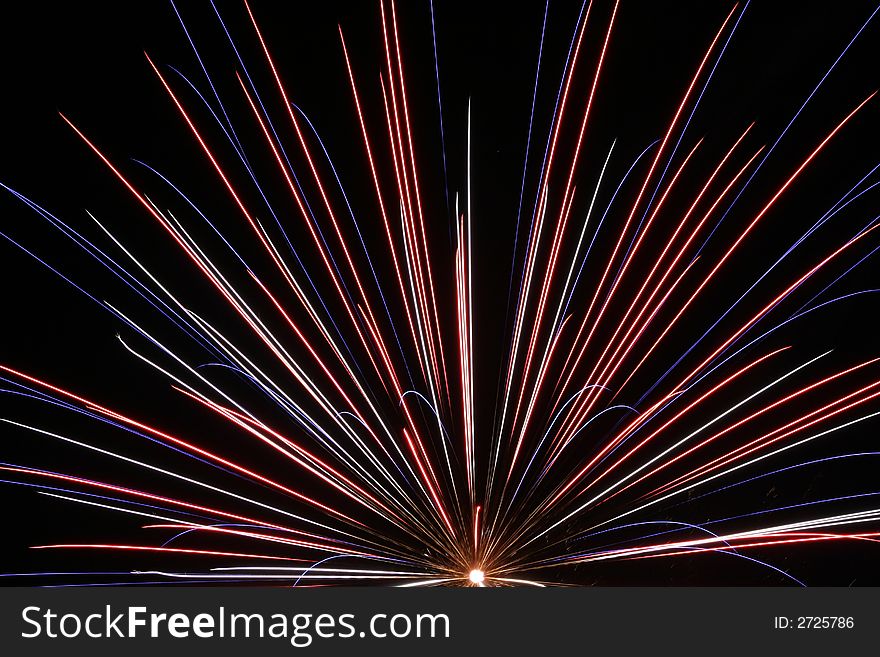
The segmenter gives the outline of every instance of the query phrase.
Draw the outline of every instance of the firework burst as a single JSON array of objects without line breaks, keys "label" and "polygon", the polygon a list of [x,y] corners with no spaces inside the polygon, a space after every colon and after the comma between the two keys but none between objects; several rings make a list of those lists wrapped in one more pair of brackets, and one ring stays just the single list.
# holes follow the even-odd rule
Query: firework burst
[{"label": "firework burst", "polygon": [[[249,58],[214,5],[236,72],[221,82],[172,3],[198,67],[198,80],[147,58],[147,64],[213,179],[212,199],[203,199],[147,163],[119,163],[72,114],[61,117],[136,205],[131,215],[162,231],[161,255],[124,236],[118,222],[89,211],[87,225],[75,226],[4,183],[3,188],[61,233],[128,293],[107,299],[26,244],[3,236],[114,317],[122,353],[167,380],[194,429],[174,430],[174,417],[143,400],[130,411],[11,362],[0,365],[6,396],[63,418],[63,429],[8,413],[1,421],[51,448],[74,448],[84,463],[101,462],[99,478],[77,467],[0,463],[6,485],[141,523],[137,539],[34,545],[39,551],[110,555],[123,569],[33,574],[74,584],[157,582],[504,586],[585,581],[598,562],[695,559],[708,554],[802,583],[773,562],[773,555],[818,544],[874,543],[880,538],[880,508],[872,505],[872,491],[830,493],[776,506],[749,492],[785,477],[877,456],[875,451],[816,453],[812,447],[880,414],[878,358],[845,359],[800,340],[799,326],[846,303],[871,298],[872,289],[839,292],[839,283],[879,249],[876,217],[857,202],[878,184],[875,165],[808,221],[788,222],[787,242],[763,262],[741,257],[814,167],[876,103],[874,94],[838,99],[838,112],[776,180],[765,175],[780,142],[878,12],[867,14],[779,134],[760,144],[754,122],[738,126],[732,139],[691,137],[691,122],[750,9],[734,4],[698,47],[657,140],[638,146],[624,136],[608,138],[594,127],[622,19],[619,2],[584,2],[571,31],[546,133],[538,128],[539,83],[544,84],[549,5],[545,6],[530,118],[516,214],[505,329],[494,336],[492,304],[480,303],[481,278],[508,260],[480,244],[478,143],[470,108],[437,105],[444,92],[432,3],[428,30],[434,67],[412,71],[398,2],[380,0],[376,79],[339,28],[340,79],[360,170],[343,172],[287,82],[289,63],[276,56],[257,9],[245,4],[248,31],[259,58]],[[441,143],[435,158],[421,147],[424,76],[431,78]],[[481,353],[486,341],[503,344],[499,367]],[[452,135],[445,111],[466,117],[461,135]],[[466,163],[457,182],[446,160],[454,152]],[[346,178],[358,178],[369,194],[349,194]],[[845,215],[858,225],[829,232]]]}]

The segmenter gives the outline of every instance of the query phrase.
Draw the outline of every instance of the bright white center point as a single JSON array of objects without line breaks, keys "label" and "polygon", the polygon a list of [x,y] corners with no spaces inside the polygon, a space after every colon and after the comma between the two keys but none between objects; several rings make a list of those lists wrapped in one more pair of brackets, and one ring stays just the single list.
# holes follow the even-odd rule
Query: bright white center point
[{"label": "bright white center point", "polygon": [[485,576],[484,571],[477,569],[475,569],[469,572],[469,580],[474,584],[480,585],[479,584],[483,583]]}]

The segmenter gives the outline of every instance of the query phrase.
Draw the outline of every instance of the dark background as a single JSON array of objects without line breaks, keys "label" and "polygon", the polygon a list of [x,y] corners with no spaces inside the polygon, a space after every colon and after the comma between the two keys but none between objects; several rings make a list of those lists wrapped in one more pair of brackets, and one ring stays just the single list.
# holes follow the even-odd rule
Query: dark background
[{"label": "dark background", "polygon": [[[174,251],[171,242],[57,115],[61,110],[162,207],[180,208],[179,200],[130,157],[145,161],[184,186],[188,195],[232,236],[243,235],[242,222],[143,56],[146,50],[202,122],[211,120],[168,66],[173,64],[205,90],[202,74],[170,5],[160,2],[32,4],[20,6],[0,24],[0,57],[4,63],[1,180],[95,239],[100,234],[82,210],[89,208],[199,307],[222,318],[192,266]],[[494,373],[502,357],[507,285],[543,3],[439,2],[435,8],[450,194],[464,189],[467,98],[473,103],[478,368]],[[169,429],[209,436],[229,449],[249,444],[203,413],[196,414],[160,377],[128,355],[113,336],[132,332],[13,246],[0,243],[3,308],[0,360]],[[772,142],[870,12],[873,3],[754,2],[745,16],[681,147],[683,154],[701,137],[707,139],[695,162],[691,190],[751,121],[758,122],[743,153]],[[619,139],[607,179],[615,185],[637,153],[661,134],[713,34],[733,5],[726,2],[624,3],[621,9],[579,172],[581,208],[613,138]],[[344,29],[375,141],[382,141],[381,102],[377,78],[382,65],[378,3],[349,1],[252,4],[293,101],[308,114],[330,151],[356,213],[366,218],[375,206],[338,42],[337,23]],[[880,107],[876,99],[848,126],[784,197],[709,291],[681,336],[670,339],[647,380],[633,382],[634,394],[645,388],[706,325],[878,160]],[[716,237],[722,247],[835,124],[879,85],[880,17],[868,28],[783,141]],[[2,565],[6,573],[95,566],[92,555],[34,553],[26,546],[48,542],[142,541],[136,520],[78,507],[9,485],[0,490],[7,513]],[[423,185],[440,258],[449,257],[449,243],[428,2],[404,2],[400,18]],[[90,292],[132,314],[162,335],[173,335],[139,302],[60,235],[11,196],[0,197],[0,229],[69,275]],[[687,512],[692,522],[828,496],[880,491],[871,458],[861,465],[834,465],[760,483]],[[876,356],[876,300],[868,295],[803,323],[760,348],[797,344],[778,371],[833,347],[819,372]],[[782,577],[733,558],[702,557],[584,567],[560,576],[563,581],[606,584],[780,584]],[[179,7],[237,126],[275,198],[284,198],[285,188],[268,160],[234,77],[237,65],[208,3],[188,2]],[[760,556],[811,584],[877,584],[876,551],[869,543],[770,549]],[[524,207],[526,217],[566,50],[580,3],[551,2]],[[877,193],[864,196],[756,293],[757,299],[724,325],[734,329],[789,278],[878,215]],[[1,429],[0,460],[122,479],[107,463],[22,431]],[[243,8],[236,2],[219,2],[219,7],[278,125],[285,119]],[[13,397],[2,401],[3,417],[36,419],[39,425],[115,444],[113,432]],[[800,453],[801,459],[876,447],[876,423],[867,422]],[[877,285],[877,264],[869,260],[835,289],[841,293]],[[584,60],[589,72],[611,3],[597,2]],[[491,430],[495,377],[485,376],[480,386],[482,432]],[[126,453],[148,456],[156,464],[180,463],[171,453],[126,443]],[[250,463],[285,477],[269,455],[248,452]],[[130,569],[128,559],[100,553],[100,569]],[[149,476],[125,470],[124,482],[150,484]],[[835,277],[831,272],[809,289],[816,292]],[[879,243],[869,239],[850,263]],[[589,74],[582,75],[575,92],[585,91]],[[282,212],[294,213],[288,200],[276,203]],[[366,227],[368,242],[382,236]]]}]

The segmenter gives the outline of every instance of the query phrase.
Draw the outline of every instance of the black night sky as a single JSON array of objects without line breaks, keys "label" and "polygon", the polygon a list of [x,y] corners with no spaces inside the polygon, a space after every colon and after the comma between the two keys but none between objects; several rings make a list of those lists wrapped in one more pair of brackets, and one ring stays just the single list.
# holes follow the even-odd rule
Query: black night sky
[{"label": "black night sky", "polygon": [[[215,100],[170,2],[140,2],[22,3],[0,21],[0,60],[4,61],[0,181],[48,210],[116,257],[123,257],[85,212],[90,211],[200,314],[210,319],[244,350],[259,354],[259,347],[167,235],[60,117],[62,112],[162,209],[170,209],[243,285],[250,280],[190,208],[141,161],[177,184],[276,289],[283,285],[143,55],[147,52],[208,136],[251,206],[261,200],[210,114],[180,74]],[[515,268],[512,257],[545,2],[434,1],[444,142],[441,137],[429,0],[399,0],[398,17],[428,236],[436,266],[441,323],[454,349],[453,243],[454,194],[466,192],[467,106],[472,106],[476,448],[484,468],[497,415],[498,384],[510,338],[508,294],[512,266],[519,277],[529,217],[534,208],[540,165],[580,1],[550,0],[535,107]],[[25,247],[99,300],[107,301],[198,365],[212,360],[120,281],[11,194],[0,191],[0,269],[3,301],[0,362],[226,454],[269,477],[324,498],[369,523],[374,519],[170,387],[169,380],[127,352],[115,337],[166,364],[141,336],[12,243]],[[704,139],[626,277],[608,317],[619,317],[705,179],[745,128],[756,122],[722,179],[726,181],[761,145],[771,146],[873,10],[874,2],[750,2],[682,140],[668,177],[700,139]],[[345,34],[392,216],[396,207],[379,77],[385,67],[379,1],[348,0],[281,3],[253,0],[252,8],[293,102],[309,118],[330,154],[369,247],[381,255],[384,239],[336,26]],[[621,2],[577,170],[573,222],[581,221],[611,143],[617,140],[596,205],[603,209],[635,157],[665,131],[699,62],[734,3],[694,0],[665,3]],[[615,403],[633,404],[785,250],[880,161],[880,101],[876,97],[848,123],[782,196]],[[880,451],[876,419],[859,423],[633,518],[694,524],[823,499],[865,495],[831,504],[796,508],[779,517],[782,523],[876,508],[880,489],[877,456],[842,459],[765,477],[722,494],[693,499],[703,492],[790,465],[842,454]],[[224,563],[181,556],[81,550],[33,550],[30,546],[61,543],[160,544],[174,532],[140,529],[151,521],[41,495],[33,489],[5,482],[0,487],[5,526],[0,571],[7,573],[152,570],[200,571]],[[774,332],[729,363],[701,391],[765,353],[791,346],[769,365],[710,399],[665,437],[667,446],[799,364],[830,350],[834,351],[755,403],[767,403],[811,382],[880,355],[877,342],[878,296],[867,292]],[[880,15],[865,29],[793,124],[707,244],[684,286],[692,290],[801,162],[849,112],[880,86]],[[259,179],[323,294],[333,290],[235,77],[241,69],[209,2],[198,0],[178,7]],[[730,554],[702,554],[551,568],[533,576],[550,582],[607,585],[790,585],[790,578]],[[0,417],[41,427],[283,506],[287,497],[96,421],[20,396],[4,383]],[[110,481],[208,505],[220,503],[217,496],[10,425],[0,426],[0,462]],[[846,207],[766,278],[679,367],[685,373],[787,286],[880,215],[880,192],[873,189]],[[755,549],[746,553],[813,585],[878,585],[877,545],[870,541],[822,542]],[[308,172],[242,2],[216,2],[301,176]],[[571,115],[560,135],[560,159],[569,161],[613,2],[595,0],[572,90]],[[751,424],[725,446],[738,445],[878,379],[877,366],[868,366],[819,395],[807,396]],[[639,188],[630,180],[603,226],[572,307],[579,320]],[[880,244],[873,232],[783,302],[762,327],[781,323]],[[819,301],[880,286],[876,256],[871,256],[825,292]],[[622,420],[618,414],[582,439],[560,465],[560,478],[594,453]],[[556,529],[566,552],[599,548],[620,538],[577,537],[592,521],[588,513]],[[220,373],[216,379],[282,428],[287,418],[237,377]],[[207,537],[187,544],[200,549],[256,551],[263,546]],[[597,511],[596,523],[631,507],[637,494]],[[390,283],[395,274],[387,258],[378,257],[378,275]],[[880,409],[875,399],[841,418],[852,419]],[[737,531],[762,525],[753,517],[720,526]],[[559,206],[564,182],[558,173],[549,200]],[[394,413],[378,377],[365,378]],[[4,471],[0,479],[35,483],[37,478]],[[42,584],[45,578],[6,578],[4,584]],[[570,256],[577,234],[569,232],[561,254]],[[282,379],[286,374],[262,355],[267,371]],[[610,320],[596,336],[609,338],[617,326]],[[841,531],[877,531],[876,521]],[[392,301],[391,315],[402,317],[400,301]],[[375,525],[376,533],[397,531],[389,524]],[[291,353],[307,356],[291,336]],[[880,182],[876,171],[858,189]],[[274,315],[269,324],[280,332],[285,325]],[[660,331],[673,315],[658,315]],[[546,427],[552,404],[538,418]],[[333,185],[332,202],[344,207]]]}]

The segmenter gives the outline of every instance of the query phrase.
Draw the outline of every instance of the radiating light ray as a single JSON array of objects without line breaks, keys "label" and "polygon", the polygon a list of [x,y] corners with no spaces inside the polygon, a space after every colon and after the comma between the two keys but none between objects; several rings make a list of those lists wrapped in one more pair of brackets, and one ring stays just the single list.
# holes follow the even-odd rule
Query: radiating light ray
[{"label": "radiating light ray", "polygon": [[[196,63],[196,76],[146,60],[212,182],[211,204],[154,165],[134,160],[148,175],[143,184],[63,113],[61,117],[135,202],[132,219],[88,211],[84,229],[5,184],[0,185],[102,274],[89,286],[4,232],[1,236],[119,321],[118,350],[171,392],[197,429],[180,430],[146,398],[143,412],[124,409],[30,373],[30,366],[0,365],[5,398],[77,421],[62,432],[4,410],[0,423],[55,451],[93,456],[98,477],[73,460],[69,471],[0,461],[1,482],[68,506],[138,522],[139,538],[54,540],[32,547],[69,554],[111,552],[137,566],[117,572],[71,569],[12,575],[86,586],[157,583],[390,584],[401,586],[539,586],[566,583],[575,566],[665,558],[735,558],[793,584],[804,581],[764,559],[768,551],[880,543],[880,509],[872,507],[876,490],[837,490],[820,498],[757,509],[745,485],[875,453],[796,456],[880,415],[873,353],[818,370],[833,359],[823,333],[818,348],[795,330],[840,301],[869,300],[874,288],[838,291],[838,286],[880,250],[877,211],[862,216],[880,185],[877,163],[803,226],[798,216],[781,216],[774,230],[792,230],[782,249],[768,243],[767,266],[748,262],[749,247],[764,258],[758,226],[786,208],[780,199],[805,193],[804,172],[834,155],[830,143],[849,140],[875,94],[835,98],[836,122],[805,138],[806,150],[746,208],[744,192],[879,10],[868,16],[769,147],[754,143],[755,122],[739,122],[720,145],[715,124],[692,140],[705,93],[717,84],[751,2],[726,7],[684,76],[672,108],[657,108],[657,137],[628,164],[611,156],[632,141],[627,125],[611,140],[597,121],[628,26],[616,0],[585,0],[580,6],[560,69],[547,62],[556,22],[544,4],[522,165],[518,161],[510,204],[479,192],[496,173],[479,157],[490,103],[479,84],[446,102],[442,20],[429,0],[432,111],[439,136],[434,163],[424,142],[422,72],[410,58],[409,4],[378,0],[377,51],[365,53],[338,28],[338,71],[357,144],[346,154],[322,115],[310,114],[287,62],[276,57],[258,10],[245,0],[248,33],[271,92],[267,93],[213,1],[209,3],[235,58],[222,80],[174,2],[171,8]],[[148,219],[181,276],[127,236],[122,221]],[[492,318],[486,268],[500,269],[507,291],[505,317]],[[498,260],[509,224],[513,264]],[[742,211],[730,238],[717,229]],[[843,237],[829,237],[832,227],[853,221]],[[82,437],[79,422],[93,422],[100,431]],[[747,282],[732,295],[723,276]],[[603,151],[588,164],[591,143]]]}]

